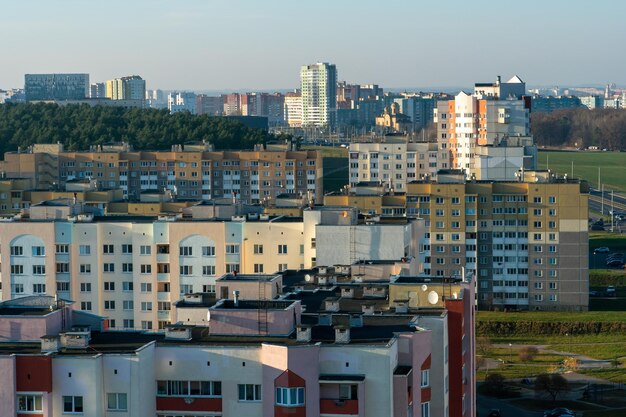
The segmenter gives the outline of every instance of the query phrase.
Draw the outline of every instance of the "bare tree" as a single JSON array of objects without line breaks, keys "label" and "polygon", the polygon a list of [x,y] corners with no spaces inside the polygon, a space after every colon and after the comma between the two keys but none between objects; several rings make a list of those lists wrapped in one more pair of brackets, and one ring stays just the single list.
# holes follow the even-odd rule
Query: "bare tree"
[{"label": "bare tree", "polygon": [[553,402],[555,402],[558,395],[563,392],[569,390],[569,385],[567,381],[564,377],[559,374],[541,374],[536,377],[534,387],[535,391],[542,392],[546,393],[551,396]]}]

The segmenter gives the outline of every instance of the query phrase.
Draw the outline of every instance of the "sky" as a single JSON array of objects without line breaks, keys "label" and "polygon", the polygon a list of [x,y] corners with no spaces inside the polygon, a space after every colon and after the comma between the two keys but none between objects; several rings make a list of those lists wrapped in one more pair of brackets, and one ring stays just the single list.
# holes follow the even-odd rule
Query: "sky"
[{"label": "sky", "polygon": [[500,74],[504,80],[517,73],[530,86],[564,86],[615,83],[626,86],[626,2],[617,0],[531,0],[519,1],[499,0],[431,1],[409,0],[19,0],[0,0],[0,88],[23,87],[25,73],[88,72],[92,83],[136,73],[146,79],[147,88],[203,90],[279,90],[298,88],[300,65],[328,61],[337,65],[339,79],[354,83],[376,83],[386,88],[473,86],[473,82],[491,82]]}]

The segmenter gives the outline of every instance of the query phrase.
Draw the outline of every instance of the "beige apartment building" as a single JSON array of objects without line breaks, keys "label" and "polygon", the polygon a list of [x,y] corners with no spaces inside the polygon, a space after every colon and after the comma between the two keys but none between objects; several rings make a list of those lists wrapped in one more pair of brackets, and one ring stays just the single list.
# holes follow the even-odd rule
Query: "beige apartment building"
[{"label": "beige apartment building", "polygon": [[191,145],[174,145],[171,151],[133,151],[128,144],[106,147],[98,146],[88,151],[72,152],[64,150],[61,144],[49,145],[34,145],[26,151],[6,153],[4,161],[0,162],[0,173],[7,178],[31,178],[36,189],[64,188],[68,181],[90,179],[95,182],[98,189],[122,189],[126,198],[137,201],[143,191],[169,190],[180,200],[206,200],[218,198],[228,198],[250,203],[258,203],[274,200],[280,194],[302,195],[317,202],[322,202],[322,157],[317,151],[268,151],[260,149],[249,151],[213,151],[209,144]]},{"label": "beige apartment building", "polygon": [[371,215],[419,217],[425,219],[427,232],[421,243],[420,254],[425,256],[424,272],[428,275],[446,277],[467,274],[476,274],[478,285],[478,306],[483,309],[505,308],[514,309],[565,310],[586,310],[588,305],[588,186],[586,182],[556,177],[548,171],[520,171],[516,181],[467,181],[462,171],[440,171],[436,181],[431,179],[409,182],[405,193],[393,193],[373,184],[361,184],[352,192],[325,195],[324,204],[349,205],[357,207],[362,214]]}]

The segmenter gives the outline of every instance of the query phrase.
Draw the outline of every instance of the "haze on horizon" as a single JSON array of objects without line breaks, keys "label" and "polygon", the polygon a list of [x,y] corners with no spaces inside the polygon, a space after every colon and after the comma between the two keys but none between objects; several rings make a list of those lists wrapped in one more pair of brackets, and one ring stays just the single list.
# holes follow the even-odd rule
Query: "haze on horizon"
[{"label": "haze on horizon", "polygon": [[586,85],[610,82],[626,85],[626,56],[623,52],[623,43],[626,38],[626,2],[567,0],[504,2],[489,0],[433,2],[398,0],[392,3],[370,0],[319,0],[307,3],[290,0],[137,0],[94,2],[79,0],[3,0],[1,8],[3,23],[0,27],[3,61],[0,65],[0,88],[23,87],[25,73],[88,72],[92,83],[130,74],[142,75],[149,88],[202,90],[258,90],[289,89],[299,87],[299,69],[301,65],[322,61],[336,63],[341,80],[356,83],[376,83],[386,88],[471,86],[475,82],[491,81],[499,74],[505,79],[517,73],[530,85]]}]

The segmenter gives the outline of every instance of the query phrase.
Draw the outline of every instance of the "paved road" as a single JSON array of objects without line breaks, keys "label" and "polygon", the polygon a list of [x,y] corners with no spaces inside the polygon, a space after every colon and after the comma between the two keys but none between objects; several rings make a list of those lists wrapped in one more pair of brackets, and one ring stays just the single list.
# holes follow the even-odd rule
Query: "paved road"
[{"label": "paved road", "polygon": [[502,417],[543,417],[543,412],[532,411],[528,411],[510,404],[504,400],[487,397],[477,394],[477,417],[487,417],[491,409],[499,409],[501,413]]}]

